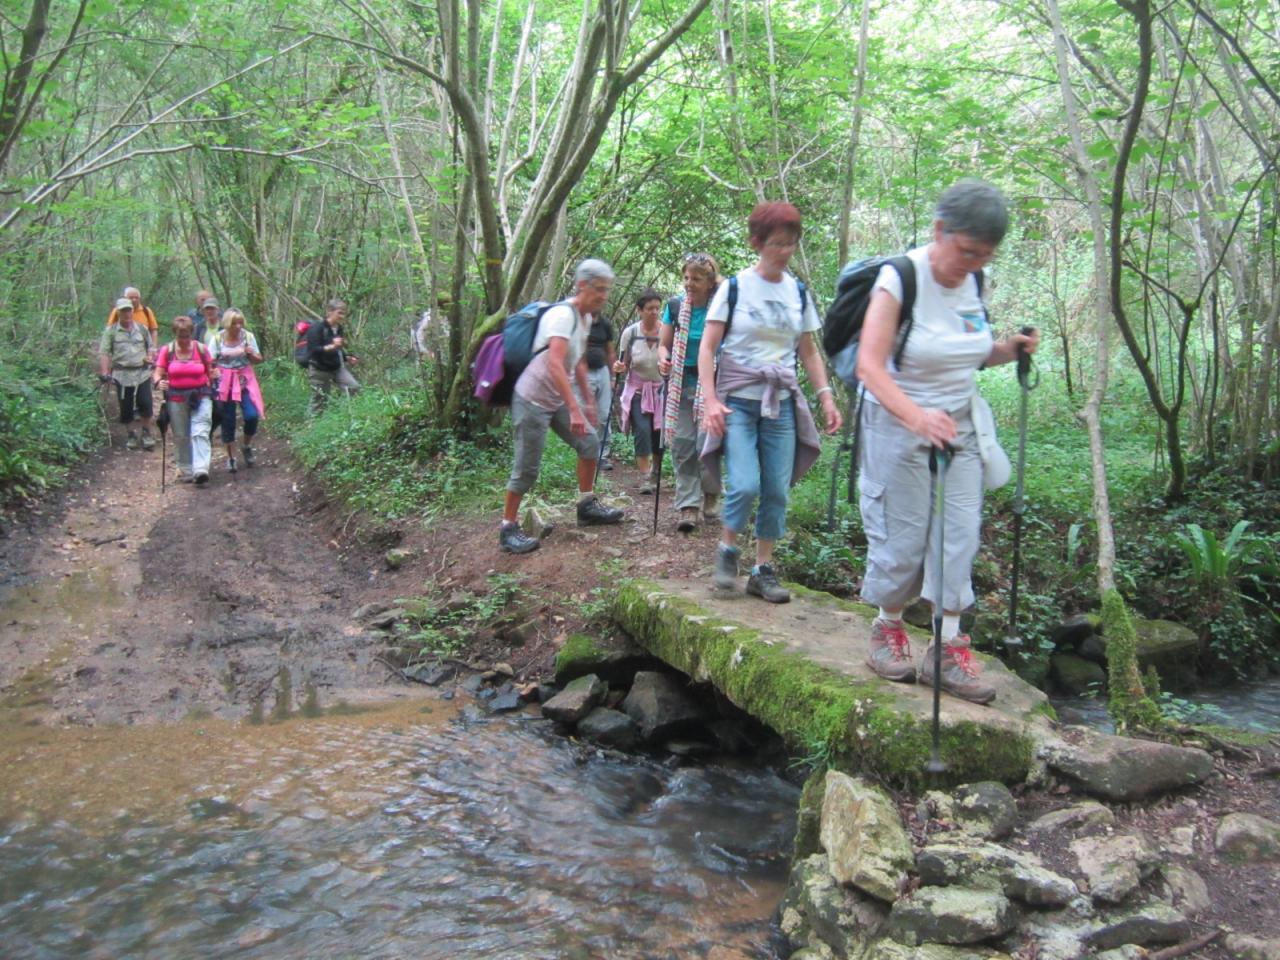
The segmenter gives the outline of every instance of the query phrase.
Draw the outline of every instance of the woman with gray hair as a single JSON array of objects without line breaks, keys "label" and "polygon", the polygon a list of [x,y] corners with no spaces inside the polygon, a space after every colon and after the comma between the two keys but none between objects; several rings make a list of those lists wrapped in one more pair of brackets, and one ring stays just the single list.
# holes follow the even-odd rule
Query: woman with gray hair
[{"label": "woman with gray hair", "polygon": [[306,352],[309,382],[311,387],[311,411],[314,416],[324,411],[331,388],[336,385],[349,397],[359,391],[360,385],[348,369],[345,338],[342,324],[347,314],[347,302],[334,297],[326,304],[326,314],[323,323],[312,323],[306,332]]},{"label": "woman with gray hair", "polygon": [[[995,687],[983,679],[967,635],[959,634],[960,613],[974,601],[970,570],[978,549],[983,495],[983,466],[972,414],[978,369],[1015,361],[1020,351],[1035,352],[1038,334],[1017,334],[995,341],[982,297],[981,270],[993,257],[1009,226],[1007,200],[994,186],[967,178],[946,189],[936,207],[932,242],[908,253],[915,275],[914,319],[904,345],[898,343],[904,286],[896,269],[886,264],[877,279],[861,333],[856,374],[867,390],[862,417],[860,510],[869,548],[861,598],[880,608],[873,626],[867,663],[881,678],[910,683],[918,677],[902,621],[903,608],[920,595],[941,610],[941,688],[966,700],[985,704],[995,697]],[[924,655],[919,682],[934,682],[934,653],[932,642]],[[946,472],[942,518],[934,518],[932,508],[941,471]],[[943,536],[943,583],[937,582],[937,536]]]},{"label": "woman with gray hair", "polygon": [[587,337],[593,320],[606,304],[614,282],[613,268],[599,259],[585,259],[576,268],[573,296],[544,310],[539,320],[533,343],[533,358],[515,383],[511,406],[514,456],[504,500],[504,511],[499,533],[499,548],[505,552],[524,554],[539,548],[540,540],[521,531],[518,520],[522,498],[536,483],[548,432],[553,432],[577,452],[578,499],[575,512],[579,526],[618,524],[623,519],[623,511],[603,504],[593,492],[599,448],[597,432],[600,421],[594,395],[589,386],[586,355]]}]

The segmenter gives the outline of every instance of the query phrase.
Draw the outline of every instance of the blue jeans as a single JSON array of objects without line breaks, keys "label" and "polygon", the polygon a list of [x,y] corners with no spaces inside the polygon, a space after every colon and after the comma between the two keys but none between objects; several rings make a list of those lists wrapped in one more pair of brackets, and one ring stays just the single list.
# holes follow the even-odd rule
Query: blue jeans
[{"label": "blue jeans", "polygon": [[760,401],[730,396],[726,401],[730,411],[726,419],[725,451],[726,477],[722,524],[737,535],[745,530],[754,501],[759,498],[754,534],[758,540],[777,541],[785,532],[785,518],[796,447],[794,401],[789,397],[780,403],[779,416],[775,419],[762,418]]},{"label": "blue jeans", "polygon": [[237,406],[243,406],[244,434],[246,443],[255,435],[258,426],[259,414],[247,390],[242,392],[242,399],[240,404],[230,400],[224,401],[221,405],[221,435],[223,444],[232,444],[235,439]]}]

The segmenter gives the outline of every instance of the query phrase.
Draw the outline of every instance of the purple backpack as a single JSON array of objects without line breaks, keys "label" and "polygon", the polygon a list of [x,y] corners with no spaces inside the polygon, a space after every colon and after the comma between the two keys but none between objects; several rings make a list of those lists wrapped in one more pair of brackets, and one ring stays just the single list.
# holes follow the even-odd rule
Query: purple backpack
[{"label": "purple backpack", "polygon": [[[516,382],[535,355],[548,348],[533,349],[542,315],[554,304],[543,301],[533,301],[504,319],[502,330],[484,339],[471,368],[474,384],[473,395],[487,406],[509,406]],[[574,330],[576,330],[578,313],[574,310]]]}]

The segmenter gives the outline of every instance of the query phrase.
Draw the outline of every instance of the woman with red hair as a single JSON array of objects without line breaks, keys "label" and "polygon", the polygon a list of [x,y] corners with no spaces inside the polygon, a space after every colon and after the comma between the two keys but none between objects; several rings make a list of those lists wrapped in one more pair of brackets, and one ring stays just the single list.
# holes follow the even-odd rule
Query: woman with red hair
[{"label": "woman with red hair", "polygon": [[747,584],[747,592],[774,604],[788,602],[791,594],[781,586],[772,565],[773,546],[784,533],[789,490],[817,460],[821,443],[810,408],[796,378],[797,360],[803,363],[810,383],[820,401],[827,435],[835,433],[843,423],[814,336],[822,324],[806,288],[786,269],[803,233],[799,212],[788,202],[759,203],[748,220],[749,243],[758,256],[756,264],[722,283],[709,305],[698,360],[698,371],[704,403],[703,424],[708,439],[702,456],[714,460],[723,454],[727,466],[721,540],[715,564],[716,586],[731,588],[737,584],[739,550],[736,539],[745,530],[756,499],[760,499],[755,521],[756,559]]}]

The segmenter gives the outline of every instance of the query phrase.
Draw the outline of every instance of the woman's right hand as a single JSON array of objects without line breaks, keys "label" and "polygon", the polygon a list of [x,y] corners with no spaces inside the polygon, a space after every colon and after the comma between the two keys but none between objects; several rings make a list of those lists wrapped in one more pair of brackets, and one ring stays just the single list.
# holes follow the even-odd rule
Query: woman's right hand
[{"label": "woman's right hand", "polygon": [[671,375],[672,364],[670,359],[660,359],[658,362],[658,367],[660,375],[665,378]]},{"label": "woman's right hand", "polygon": [[955,422],[945,411],[933,408],[918,408],[918,413],[910,427],[912,431],[927,441],[933,447],[944,448],[953,443],[957,434]]},{"label": "woman's right hand", "polygon": [[703,431],[710,436],[720,437],[724,435],[726,428],[725,420],[730,410],[726,405],[719,401],[718,397],[712,396],[704,399],[703,422]]}]

